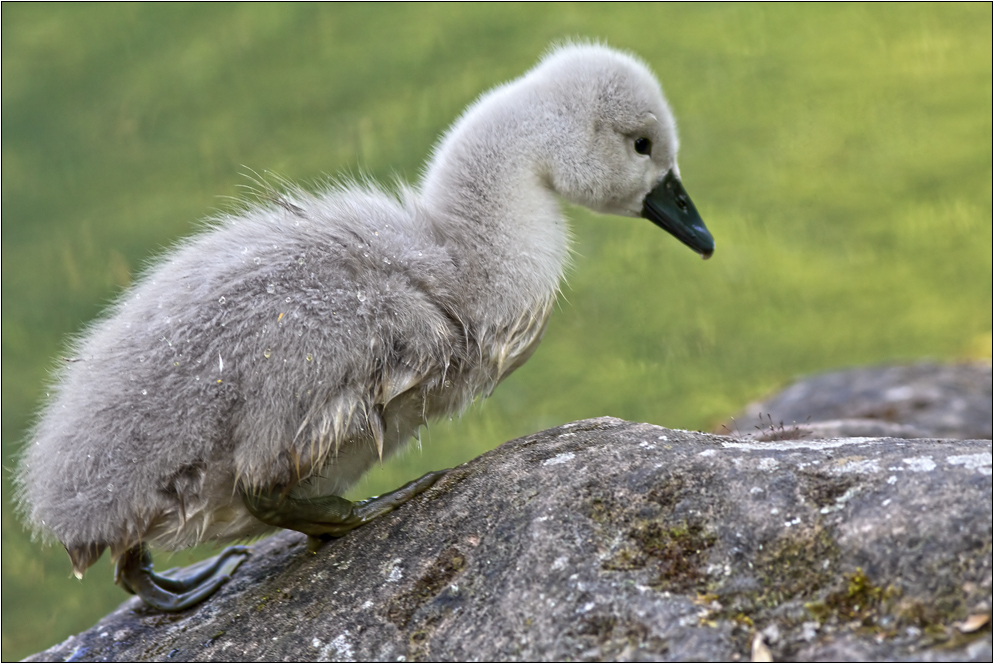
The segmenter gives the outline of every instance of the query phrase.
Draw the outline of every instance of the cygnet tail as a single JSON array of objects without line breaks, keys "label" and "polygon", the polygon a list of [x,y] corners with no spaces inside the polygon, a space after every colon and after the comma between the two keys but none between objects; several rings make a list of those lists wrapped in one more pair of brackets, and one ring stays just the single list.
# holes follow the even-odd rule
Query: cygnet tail
[{"label": "cygnet tail", "polygon": [[95,544],[92,543],[74,547],[66,546],[66,550],[70,558],[74,574],[78,579],[82,579],[84,572],[99,559],[106,547],[104,544]]}]

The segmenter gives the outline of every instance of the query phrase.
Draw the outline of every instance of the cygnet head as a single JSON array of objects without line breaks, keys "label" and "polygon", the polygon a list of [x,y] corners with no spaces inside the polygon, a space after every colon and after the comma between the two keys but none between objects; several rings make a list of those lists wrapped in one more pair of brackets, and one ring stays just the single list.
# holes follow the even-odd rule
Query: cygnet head
[{"label": "cygnet head", "polygon": [[[598,44],[569,44],[551,50],[536,67],[522,77],[488,93],[471,106],[440,145],[426,175],[425,192],[430,196],[434,172],[442,170],[441,163],[457,164],[464,174],[474,172],[472,161],[506,160],[512,172],[525,171],[565,200],[605,214],[648,218],[707,259],[714,252],[714,242],[682,185],[677,161],[678,141],[673,115],[657,80],[645,63],[633,56]],[[524,182],[513,182],[519,197]]]}]

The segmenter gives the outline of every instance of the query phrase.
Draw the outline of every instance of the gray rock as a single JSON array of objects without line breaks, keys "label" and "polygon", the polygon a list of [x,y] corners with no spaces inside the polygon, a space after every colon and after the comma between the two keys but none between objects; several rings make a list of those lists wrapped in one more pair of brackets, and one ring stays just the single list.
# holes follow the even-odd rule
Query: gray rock
[{"label": "gray rock", "polygon": [[866,436],[870,437],[992,439],[992,369],[989,363],[949,365],[921,363],[916,365],[860,368],[823,374],[801,380],[768,399],[748,406],[742,413],[718,430],[722,433],[757,439],[821,438]]},{"label": "gray rock", "polygon": [[458,468],[436,486],[397,511],[310,554],[303,536],[286,532],[255,544],[255,554],[217,595],[202,606],[175,615],[159,614],[132,598],[91,629],[35,656],[31,660],[263,660],[286,661],[347,660],[747,660],[768,650],[775,660],[850,660],[991,661],[992,525],[991,441],[871,438],[758,442],[603,418],[578,422],[513,441]]}]

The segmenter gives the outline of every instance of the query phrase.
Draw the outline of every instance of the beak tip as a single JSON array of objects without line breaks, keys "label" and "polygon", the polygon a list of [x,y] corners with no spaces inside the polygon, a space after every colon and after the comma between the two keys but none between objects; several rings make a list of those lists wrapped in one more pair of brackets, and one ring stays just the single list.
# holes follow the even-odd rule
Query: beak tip
[{"label": "beak tip", "polygon": [[702,223],[699,228],[693,229],[697,231],[696,236],[692,239],[688,240],[684,240],[684,243],[700,255],[703,260],[708,260],[713,256],[715,249],[715,244],[713,238]]}]

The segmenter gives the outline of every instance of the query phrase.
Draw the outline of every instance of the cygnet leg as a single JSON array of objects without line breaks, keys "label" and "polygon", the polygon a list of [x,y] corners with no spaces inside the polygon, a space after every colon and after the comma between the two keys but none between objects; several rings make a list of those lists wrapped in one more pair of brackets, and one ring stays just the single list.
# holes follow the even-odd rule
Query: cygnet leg
[{"label": "cygnet leg", "polygon": [[301,532],[315,538],[340,537],[352,530],[376,518],[392,511],[429,488],[449,471],[445,470],[431,472],[387,494],[355,502],[333,495],[309,499],[296,499],[285,496],[279,491],[263,493],[243,493],[243,500],[248,510],[261,521],[269,525]]},{"label": "cygnet leg", "polygon": [[151,555],[144,544],[131,549],[117,561],[114,580],[128,592],[139,596],[151,607],[164,611],[180,611],[204,601],[230,579],[233,572],[250,554],[249,548],[244,546],[229,546],[217,556],[192,566],[185,575],[167,576],[154,573]]}]

